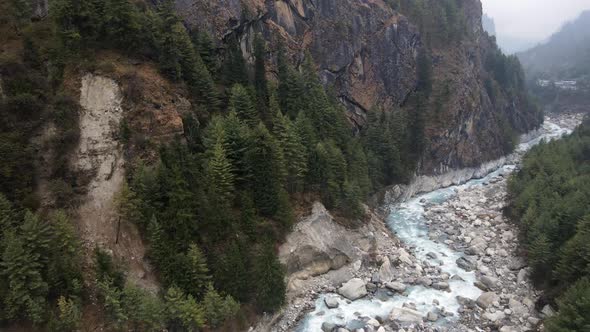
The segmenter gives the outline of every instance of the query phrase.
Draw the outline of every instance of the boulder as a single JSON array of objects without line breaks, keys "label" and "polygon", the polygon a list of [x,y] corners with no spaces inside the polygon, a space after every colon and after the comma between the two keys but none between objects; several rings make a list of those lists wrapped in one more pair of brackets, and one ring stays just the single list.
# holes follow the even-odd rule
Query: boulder
[{"label": "boulder", "polygon": [[476,301],[477,305],[484,309],[486,309],[491,306],[494,302],[499,301],[499,297],[496,293],[492,292],[487,292],[482,294],[478,297]]},{"label": "boulder", "polygon": [[371,282],[375,284],[379,284],[381,283],[381,279],[380,278],[379,273],[373,273],[372,277],[371,278]]},{"label": "boulder", "polygon": [[378,320],[374,318],[370,318],[367,322],[367,325],[377,328],[377,327],[381,326],[381,324]]},{"label": "boulder", "polygon": [[476,266],[476,264],[466,257],[460,257],[460,258],[456,260],[456,264],[462,269],[468,272],[475,270]]},{"label": "boulder", "polygon": [[519,270],[517,277],[517,283],[519,284],[524,282],[528,276],[529,274],[529,272],[527,268],[526,268]]},{"label": "boulder", "polygon": [[380,268],[378,273],[379,281],[383,283],[386,283],[394,279],[394,271],[389,258],[385,257],[383,262]]},{"label": "boulder", "polygon": [[470,308],[472,309],[476,307],[476,302],[471,299],[460,296],[457,296],[456,298],[459,304],[468,308]]},{"label": "boulder", "polygon": [[448,290],[450,286],[449,287],[449,283],[445,282],[437,282],[432,284],[432,287],[439,290]]},{"label": "boulder", "polygon": [[508,265],[508,268],[513,271],[516,271],[521,269],[527,266],[527,264],[525,260],[521,257],[516,258],[512,259]]},{"label": "boulder", "polygon": [[324,298],[324,301],[326,305],[329,309],[337,308],[339,307],[339,303],[336,297],[334,296],[328,296]]},{"label": "boulder", "polygon": [[434,322],[438,320],[438,315],[432,311],[428,313],[426,318],[427,318],[428,321]]},{"label": "boulder", "polygon": [[427,277],[420,277],[417,281],[418,284],[421,284],[427,287],[431,286],[433,282],[432,279],[431,279]]},{"label": "boulder", "polygon": [[321,327],[322,331],[325,332],[332,332],[336,330],[339,326],[336,324],[328,322],[324,322]]},{"label": "boulder", "polygon": [[501,321],[505,318],[505,314],[501,311],[497,311],[493,313],[491,312],[485,312],[483,315],[483,317],[492,322],[496,323]]},{"label": "boulder", "polygon": [[527,318],[527,320],[531,325],[535,326],[539,324],[540,323],[540,319],[532,316],[531,316]]},{"label": "boulder", "polygon": [[498,279],[493,277],[487,276],[482,276],[480,279],[481,283],[487,287],[489,289],[493,289],[497,287],[498,283]]},{"label": "boulder", "polygon": [[403,323],[418,323],[423,321],[423,318],[420,312],[411,309],[405,308],[395,308],[390,312],[389,318],[391,321],[395,321]]},{"label": "boulder", "polygon": [[508,304],[510,309],[514,314],[519,316],[523,316],[527,315],[529,311],[527,307],[523,304],[520,302],[516,300],[511,298]]},{"label": "boulder", "polygon": [[401,262],[411,266],[413,263],[410,254],[403,248],[399,248],[397,254],[398,254],[398,258]]},{"label": "boulder", "polygon": [[365,282],[359,278],[355,278],[350,280],[344,284],[338,289],[338,293],[348,299],[353,301],[358,299],[367,295],[367,291]]},{"label": "boulder", "polygon": [[390,282],[385,285],[388,289],[401,293],[402,293],[406,290],[407,286],[400,282]]}]

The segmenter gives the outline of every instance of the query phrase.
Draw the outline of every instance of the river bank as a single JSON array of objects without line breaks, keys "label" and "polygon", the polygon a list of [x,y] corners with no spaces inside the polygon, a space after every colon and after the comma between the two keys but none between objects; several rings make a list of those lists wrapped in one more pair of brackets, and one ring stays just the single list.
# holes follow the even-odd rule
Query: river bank
[{"label": "river bank", "polygon": [[[274,317],[266,330],[275,331],[482,331],[488,330],[517,331],[531,330],[541,323],[544,314],[536,312],[534,306],[537,295],[527,280],[528,269],[518,255],[518,246],[515,227],[502,217],[502,210],[506,204],[506,178],[516,169],[524,152],[544,138],[556,138],[573,129],[581,120],[581,116],[568,115],[547,120],[541,129],[526,136],[513,154],[475,169],[460,170],[437,177],[421,177],[409,186],[394,188],[389,196],[386,222],[393,234],[381,231],[373,256],[361,257],[337,270],[316,276],[308,276],[299,281],[298,294],[291,294],[287,308],[282,314]],[[547,308],[545,314],[551,314]]]}]

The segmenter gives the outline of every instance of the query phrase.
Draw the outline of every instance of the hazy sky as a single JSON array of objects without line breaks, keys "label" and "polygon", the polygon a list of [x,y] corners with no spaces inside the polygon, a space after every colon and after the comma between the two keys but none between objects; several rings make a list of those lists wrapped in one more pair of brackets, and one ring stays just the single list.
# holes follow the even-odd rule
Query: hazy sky
[{"label": "hazy sky", "polygon": [[573,19],[585,9],[590,9],[590,0],[482,0],[484,11],[486,13],[494,19],[498,36],[505,38],[526,40],[534,42],[539,42],[545,39],[560,28],[563,23]]}]

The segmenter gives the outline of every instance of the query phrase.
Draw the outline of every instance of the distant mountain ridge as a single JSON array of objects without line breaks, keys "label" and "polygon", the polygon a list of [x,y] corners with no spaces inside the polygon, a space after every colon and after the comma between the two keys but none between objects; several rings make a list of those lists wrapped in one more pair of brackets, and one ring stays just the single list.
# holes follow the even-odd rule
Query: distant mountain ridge
[{"label": "distant mountain ridge", "polygon": [[527,51],[517,54],[526,72],[531,76],[548,79],[575,79],[590,75],[590,11],[585,11],[575,20],[566,24],[556,33],[552,35],[546,43],[537,46]]}]

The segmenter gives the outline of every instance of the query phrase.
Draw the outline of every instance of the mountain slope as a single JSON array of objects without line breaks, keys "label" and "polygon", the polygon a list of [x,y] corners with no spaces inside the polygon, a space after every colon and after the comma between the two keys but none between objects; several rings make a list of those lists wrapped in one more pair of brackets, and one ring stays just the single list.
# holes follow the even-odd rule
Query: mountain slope
[{"label": "mountain slope", "polygon": [[206,0],[178,0],[176,4],[177,12],[192,30],[209,33],[218,47],[225,47],[225,42],[233,38],[238,39],[246,59],[252,61],[253,40],[256,33],[261,32],[269,43],[268,64],[275,67],[279,42],[287,46],[293,62],[299,64],[305,52],[310,51],[318,65],[317,69],[325,86],[332,90],[349,111],[349,117],[358,128],[363,126],[368,113],[377,109],[396,112],[401,109],[409,118],[415,117],[418,76],[417,54],[424,49],[432,65],[434,90],[429,99],[429,107],[420,117],[424,118],[428,142],[420,171],[424,173],[442,172],[451,168],[474,166],[481,162],[496,158],[506,152],[503,146],[510,145],[507,131],[522,133],[535,127],[541,121],[538,113],[528,102],[523,86],[508,87],[505,83],[495,84],[494,68],[485,65],[490,57],[499,59],[497,71],[508,71],[507,58],[502,58],[494,42],[482,29],[482,5],[478,0],[455,1],[333,1],[285,0],[276,1],[232,0],[212,3]]},{"label": "mountain slope", "polygon": [[[334,264],[324,261],[318,273],[349,263],[355,256],[303,254],[286,272],[277,254],[277,248],[292,232],[294,222],[305,216],[317,201],[347,232],[361,232],[373,214],[362,203],[388,186],[410,181],[414,174],[441,173],[499,157],[513,148],[516,135],[536,127],[542,118],[526,97],[522,70],[517,58],[504,56],[483,29],[479,0],[324,0],[221,0],[134,1],[52,0],[49,7],[17,0],[0,3],[0,153],[0,216],[0,325],[33,324],[52,330],[77,330],[82,324],[92,329],[193,330],[223,328],[232,331],[246,329],[264,312],[277,312],[285,302],[285,273],[293,273],[320,258],[339,260]],[[369,261],[375,259],[371,245],[360,237]]]},{"label": "mountain slope", "polygon": [[590,75],[590,36],[590,11],[586,11],[575,20],[566,24],[545,43],[537,46],[527,51],[517,54],[525,70],[528,74],[538,76],[547,79],[559,79],[578,78],[582,76]]}]

